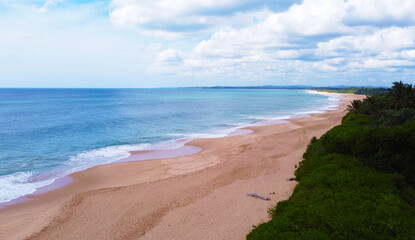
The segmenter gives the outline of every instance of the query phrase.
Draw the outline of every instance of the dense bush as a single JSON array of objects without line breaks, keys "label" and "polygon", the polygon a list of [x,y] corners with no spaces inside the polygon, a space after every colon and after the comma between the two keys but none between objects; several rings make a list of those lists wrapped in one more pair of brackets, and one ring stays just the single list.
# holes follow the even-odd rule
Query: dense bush
[{"label": "dense bush", "polygon": [[378,112],[371,117],[372,120],[375,126],[382,127],[391,126],[395,126],[403,124],[407,122],[414,121],[415,121],[415,109],[407,108],[403,108],[405,109],[397,110],[383,110]]},{"label": "dense bush", "polygon": [[374,125],[380,127],[401,125],[403,123],[415,120],[415,88],[410,84],[405,84],[401,82],[394,82],[393,87],[387,90],[387,93],[380,93],[368,97],[362,101],[353,101],[348,107],[349,111],[361,113],[370,115]]},{"label": "dense bush", "polygon": [[343,122],[343,124],[335,127],[324,135],[321,139],[322,150],[327,153],[335,153],[351,155],[359,157],[364,164],[388,173],[398,173],[403,175],[406,179],[407,183],[415,187],[415,122],[411,122],[400,126],[377,128],[362,124],[367,118],[362,115],[357,121],[351,121],[351,114],[348,114]]},{"label": "dense bush", "polygon": [[297,177],[300,181],[290,199],[278,203],[275,209],[270,211],[272,221],[261,224],[248,235],[246,239],[356,239],[414,239],[415,233],[415,209],[402,198],[397,191],[395,177],[391,175],[377,171],[369,167],[365,167],[357,158],[338,154],[327,154],[322,157],[317,154],[306,159],[297,172]]}]

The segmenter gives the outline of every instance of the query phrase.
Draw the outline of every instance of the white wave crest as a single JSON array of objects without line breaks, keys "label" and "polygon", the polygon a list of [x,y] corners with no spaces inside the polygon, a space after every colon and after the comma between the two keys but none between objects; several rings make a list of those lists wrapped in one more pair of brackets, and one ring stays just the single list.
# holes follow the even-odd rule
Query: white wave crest
[{"label": "white wave crest", "polygon": [[91,167],[97,165],[105,164],[118,161],[122,159],[127,158],[131,155],[129,152],[132,151],[146,150],[150,148],[151,144],[141,144],[137,145],[127,145],[111,146],[98,149],[91,150],[83,152],[69,158],[69,162],[67,162],[67,165],[71,166],[70,173],[65,173],[68,174],[78,171],[81,171]]},{"label": "white wave crest", "polygon": [[55,179],[50,179],[42,181],[35,182],[31,182],[31,178],[33,177],[33,174],[29,172],[19,172],[3,176],[0,177],[0,202],[8,202],[19,197],[35,192],[37,188],[51,184]]}]

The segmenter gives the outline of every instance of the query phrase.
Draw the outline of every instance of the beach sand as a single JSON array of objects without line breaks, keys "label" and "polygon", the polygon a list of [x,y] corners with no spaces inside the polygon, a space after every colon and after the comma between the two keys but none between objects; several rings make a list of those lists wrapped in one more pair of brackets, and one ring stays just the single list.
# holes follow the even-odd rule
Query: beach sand
[{"label": "beach sand", "polygon": [[[98,166],[72,174],[73,182],[61,188],[42,194],[29,196],[27,201],[0,209],[0,239],[148,239],[243,239],[255,225],[268,220],[267,210],[278,202],[289,198],[296,184],[288,179],[294,177],[295,166],[300,162],[307,145],[313,136],[319,137],[332,127],[339,124],[346,111],[346,105],[353,99],[363,99],[361,95],[344,94],[338,110],[331,110],[326,113],[314,114],[307,118],[291,119],[289,123],[252,127],[253,133],[247,135],[210,139],[198,139],[191,141],[187,145],[202,148],[200,152],[186,156],[154,160],[117,163]],[[252,192],[272,199],[268,201],[246,195]],[[141,152],[135,152],[130,158],[140,157]]]}]

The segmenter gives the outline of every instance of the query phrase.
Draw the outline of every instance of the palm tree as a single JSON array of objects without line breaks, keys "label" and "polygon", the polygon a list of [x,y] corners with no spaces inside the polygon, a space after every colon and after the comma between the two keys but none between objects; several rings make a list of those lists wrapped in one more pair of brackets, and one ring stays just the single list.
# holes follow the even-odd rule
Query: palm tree
[{"label": "palm tree", "polygon": [[392,88],[388,89],[389,93],[388,95],[391,101],[393,107],[397,110],[401,109],[405,105],[406,85],[401,81],[397,82],[394,82]]},{"label": "palm tree", "polygon": [[363,101],[367,103],[369,107],[370,115],[373,115],[373,113],[377,107],[377,100],[376,98],[372,96],[369,96]]},{"label": "palm tree", "polygon": [[360,108],[362,102],[359,100],[354,100],[349,102],[352,104],[347,106],[347,110],[350,112],[354,112],[355,116],[355,119],[357,119],[357,115],[358,111]]},{"label": "palm tree", "polygon": [[415,88],[413,88],[412,84],[406,84],[407,86],[405,90],[406,94],[405,93],[406,99],[406,107],[413,108],[415,108]]}]

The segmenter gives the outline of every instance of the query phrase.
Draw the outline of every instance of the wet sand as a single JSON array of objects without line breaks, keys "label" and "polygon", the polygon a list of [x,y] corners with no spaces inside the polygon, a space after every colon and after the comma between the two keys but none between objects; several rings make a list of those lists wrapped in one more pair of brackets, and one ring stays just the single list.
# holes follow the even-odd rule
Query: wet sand
[{"label": "wet sand", "polygon": [[[0,239],[176,239],[243,239],[253,226],[268,219],[267,209],[290,196],[297,182],[287,180],[294,176],[295,165],[299,163],[308,143],[313,136],[319,137],[332,127],[339,124],[345,113],[346,105],[353,99],[361,99],[365,96],[344,94],[339,109],[319,114],[312,114],[311,117],[291,119],[289,123],[247,128],[254,132],[250,134],[213,139],[196,139],[187,144],[190,150],[199,152],[191,155],[153,160],[116,163],[98,166],[69,175],[74,181],[61,188],[46,193],[26,197],[30,200],[0,209]],[[249,191],[271,198],[270,202],[246,195]],[[137,160],[145,154],[152,153],[134,152],[130,160]]]}]

